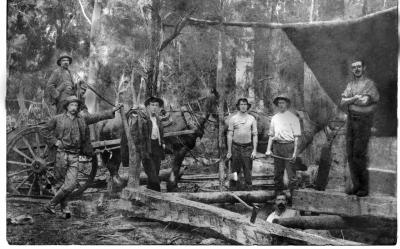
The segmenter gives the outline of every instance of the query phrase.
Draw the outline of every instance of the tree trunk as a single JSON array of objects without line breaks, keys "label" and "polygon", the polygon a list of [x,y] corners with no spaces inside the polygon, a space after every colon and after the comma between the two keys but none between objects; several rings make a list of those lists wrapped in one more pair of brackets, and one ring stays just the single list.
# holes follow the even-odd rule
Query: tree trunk
[{"label": "tree trunk", "polygon": [[[92,17],[92,22],[90,36],[90,48],[89,63],[88,84],[92,86],[96,85],[98,69],[99,69],[98,55],[97,46],[97,42],[99,38],[100,34],[100,28],[101,4],[101,0],[94,0],[94,7]],[[93,113],[97,111],[96,108],[96,95],[91,91],[86,92],[86,98],[85,102],[88,109],[89,113]]]},{"label": "tree trunk", "polygon": [[135,72],[133,67],[132,69],[131,76],[129,84],[130,92],[131,90],[131,95],[132,105],[135,105],[137,102],[137,98],[134,84],[135,82]]},{"label": "tree trunk", "polygon": [[220,161],[219,162],[219,183],[220,191],[222,191],[224,187],[224,180],[225,174],[224,170],[225,166],[224,160],[225,156],[224,145],[224,105],[226,101],[225,85],[226,73],[224,69],[223,60],[225,53],[225,36],[224,31],[221,25],[218,36],[218,42],[217,65],[217,90],[220,95],[218,110],[219,122],[218,144],[219,156]]},{"label": "tree trunk", "polygon": [[161,31],[161,19],[159,14],[161,6],[161,0],[152,0],[151,17],[150,43],[149,57],[149,62],[147,70],[147,78],[146,85],[147,83],[146,92],[146,97],[157,96],[157,82],[159,71],[160,55],[159,48],[161,43],[160,39],[161,39],[160,35]]},{"label": "tree trunk", "polygon": [[27,115],[27,109],[25,105],[25,98],[23,89],[24,89],[22,85],[19,88],[18,94],[17,95],[17,99],[19,107],[19,113],[22,115]]}]

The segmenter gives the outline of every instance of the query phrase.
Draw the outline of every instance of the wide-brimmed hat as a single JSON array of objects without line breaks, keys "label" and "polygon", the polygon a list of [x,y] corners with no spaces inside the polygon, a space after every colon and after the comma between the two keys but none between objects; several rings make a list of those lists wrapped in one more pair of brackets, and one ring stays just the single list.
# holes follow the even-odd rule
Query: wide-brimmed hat
[{"label": "wide-brimmed hat", "polygon": [[289,104],[291,103],[290,98],[285,94],[280,94],[274,98],[273,102],[276,106],[278,105],[278,101],[280,100],[284,100]]},{"label": "wide-brimmed hat", "polygon": [[66,98],[63,102],[64,102],[63,105],[65,109],[66,109],[69,104],[73,102],[77,102],[79,105],[79,107],[81,107],[83,103],[82,102],[78,97],[74,96],[70,96]]},{"label": "wide-brimmed hat", "polygon": [[147,106],[152,102],[158,102],[160,107],[163,107],[164,105],[164,101],[161,99],[157,97],[152,96],[148,98],[147,98],[144,103],[145,106]]},{"label": "wide-brimmed hat", "polygon": [[68,58],[71,65],[72,61],[72,57],[71,57],[66,53],[61,53],[58,59],[57,60],[57,65],[61,66],[61,60],[64,58]]},{"label": "wide-brimmed hat", "polygon": [[246,103],[248,106],[247,110],[248,108],[248,111],[251,107],[251,105],[248,101],[247,98],[240,98],[237,100],[236,107],[239,109],[240,102],[246,102]]}]

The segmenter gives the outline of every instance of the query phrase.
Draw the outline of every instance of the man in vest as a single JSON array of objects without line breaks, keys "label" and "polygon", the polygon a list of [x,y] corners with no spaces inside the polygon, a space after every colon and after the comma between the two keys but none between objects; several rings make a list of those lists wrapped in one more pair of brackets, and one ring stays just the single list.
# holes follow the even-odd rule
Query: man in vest
[{"label": "man in vest", "polygon": [[56,181],[55,188],[57,191],[55,195],[45,207],[45,211],[55,215],[55,208],[57,204],[61,204],[61,209],[67,219],[71,216],[68,206],[67,199],[75,188],[77,183],[79,160],[79,155],[82,154],[90,157],[93,156],[93,149],[91,145],[88,125],[96,123],[102,120],[114,118],[114,113],[121,108],[122,104],[110,110],[94,114],[87,114],[82,116],[79,112],[82,102],[75,96],[68,96],[64,102],[64,113],[55,116],[39,131],[50,146],[55,146],[57,151],[56,156],[55,169],[54,167]]},{"label": "man in vest", "polygon": [[[72,58],[66,53],[62,53],[57,61],[58,68],[53,71],[47,83],[47,90],[48,94],[47,94],[50,98],[50,104],[55,105],[56,109],[56,114],[60,114],[64,111],[64,107],[63,102],[67,97],[71,96],[75,96],[81,93],[77,93],[77,86],[72,73],[69,68],[72,62]],[[83,84],[82,80],[78,80],[77,84]]]},{"label": "man in vest", "polygon": [[347,133],[346,137],[347,143],[347,154],[351,177],[353,184],[353,189],[348,192],[348,194],[354,194],[361,197],[368,195],[369,183],[367,165],[367,149],[373,123],[373,115],[379,100],[379,94],[374,82],[365,76],[366,66],[362,60],[357,59],[352,61],[351,68],[353,75],[353,80],[348,83],[346,88],[342,95],[340,105],[345,108],[348,113],[347,124]]},{"label": "man in vest", "polygon": [[[164,151],[165,147],[163,136],[163,127],[159,118],[160,110],[163,106],[165,102],[161,99],[156,97],[150,97],[145,100],[144,104],[146,108],[145,110],[132,110],[128,112],[128,122],[131,134],[135,142],[136,148],[141,157],[143,168],[148,178],[147,188],[157,191],[161,191],[159,175],[161,161],[165,159],[165,155]],[[126,136],[124,132],[122,136],[121,146],[126,146]],[[126,155],[121,154],[122,160],[126,160]]]}]

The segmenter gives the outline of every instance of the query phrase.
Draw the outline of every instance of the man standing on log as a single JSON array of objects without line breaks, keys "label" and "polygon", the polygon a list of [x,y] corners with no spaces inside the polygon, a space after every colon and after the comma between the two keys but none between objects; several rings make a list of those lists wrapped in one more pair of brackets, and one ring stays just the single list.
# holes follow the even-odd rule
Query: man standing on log
[{"label": "man standing on log", "polygon": [[354,79],[348,83],[346,88],[342,95],[340,105],[346,108],[348,113],[347,126],[347,134],[346,138],[347,142],[347,154],[351,177],[353,184],[353,189],[347,192],[350,194],[354,194],[358,196],[368,196],[369,184],[367,165],[367,149],[373,123],[373,115],[379,100],[379,94],[374,82],[365,76],[366,66],[362,60],[357,59],[352,61],[351,68]]},{"label": "man standing on log", "polygon": [[[72,62],[72,58],[66,53],[62,53],[57,61],[58,68],[53,71],[47,83],[47,95],[50,100],[50,104],[55,105],[56,109],[56,114],[61,114],[64,110],[63,103],[67,97],[79,95],[81,93],[77,93],[77,87],[74,81],[73,75],[69,69]],[[84,82],[80,80],[77,84],[81,84]]]},{"label": "man standing on log", "polygon": [[275,188],[276,194],[284,189],[284,181],[283,183],[284,170],[286,169],[289,180],[289,188],[292,196],[293,191],[297,186],[297,180],[295,164],[294,165],[297,155],[298,138],[301,136],[301,129],[298,117],[288,110],[290,105],[290,100],[287,96],[282,94],[277,96],[272,102],[277,106],[279,111],[272,117],[270,125],[268,146],[265,154],[268,156],[272,155],[271,148],[272,146],[274,155],[282,158],[274,158],[274,176]]},{"label": "man standing on log", "polygon": [[[148,179],[147,188],[157,191],[161,191],[160,184],[159,174],[161,161],[165,159],[165,155],[164,152],[165,146],[163,138],[163,127],[159,119],[160,108],[164,106],[164,102],[162,99],[155,97],[150,97],[144,102],[146,110],[132,110],[127,114],[130,131],[135,143],[137,151],[140,155],[144,169]],[[126,141],[126,136],[124,133],[121,138]],[[120,144],[125,144],[122,140]]]},{"label": "man standing on log", "polygon": [[258,139],[257,125],[257,121],[252,115],[248,114],[248,110],[250,109],[251,105],[246,98],[240,98],[237,102],[236,106],[239,111],[229,119],[228,124],[227,145],[228,149],[227,156],[229,160],[232,156],[232,165],[231,170],[234,176],[233,182],[231,180],[232,189],[238,189],[237,177],[243,168],[244,179],[245,177],[245,190],[252,190],[252,161],[256,155]]},{"label": "man standing on log", "polygon": [[55,116],[39,131],[51,146],[55,146],[57,150],[55,166],[55,175],[56,181],[55,188],[57,191],[55,195],[45,207],[45,211],[55,215],[55,208],[57,204],[61,204],[61,209],[66,218],[70,218],[71,214],[68,207],[67,198],[76,187],[79,167],[79,153],[89,157],[93,156],[93,149],[91,145],[88,125],[96,123],[102,120],[114,118],[114,113],[121,108],[121,104],[111,110],[94,114],[86,114],[82,116],[79,112],[82,102],[75,96],[68,96],[64,102],[64,106],[65,112]]}]

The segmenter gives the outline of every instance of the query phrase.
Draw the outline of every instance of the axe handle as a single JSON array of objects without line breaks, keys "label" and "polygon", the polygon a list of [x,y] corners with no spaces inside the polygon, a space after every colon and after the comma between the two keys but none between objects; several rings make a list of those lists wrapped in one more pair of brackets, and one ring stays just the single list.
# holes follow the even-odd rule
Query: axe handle
[{"label": "axe handle", "polygon": [[240,198],[236,195],[232,193],[228,192],[228,194],[237,200],[241,203],[247,208],[251,210],[254,208],[250,206]]},{"label": "axe handle", "polygon": [[[282,157],[272,154],[269,156],[276,158],[284,160],[291,160],[291,158]],[[257,157],[254,159],[264,158],[268,156],[264,155],[262,156]]]}]

